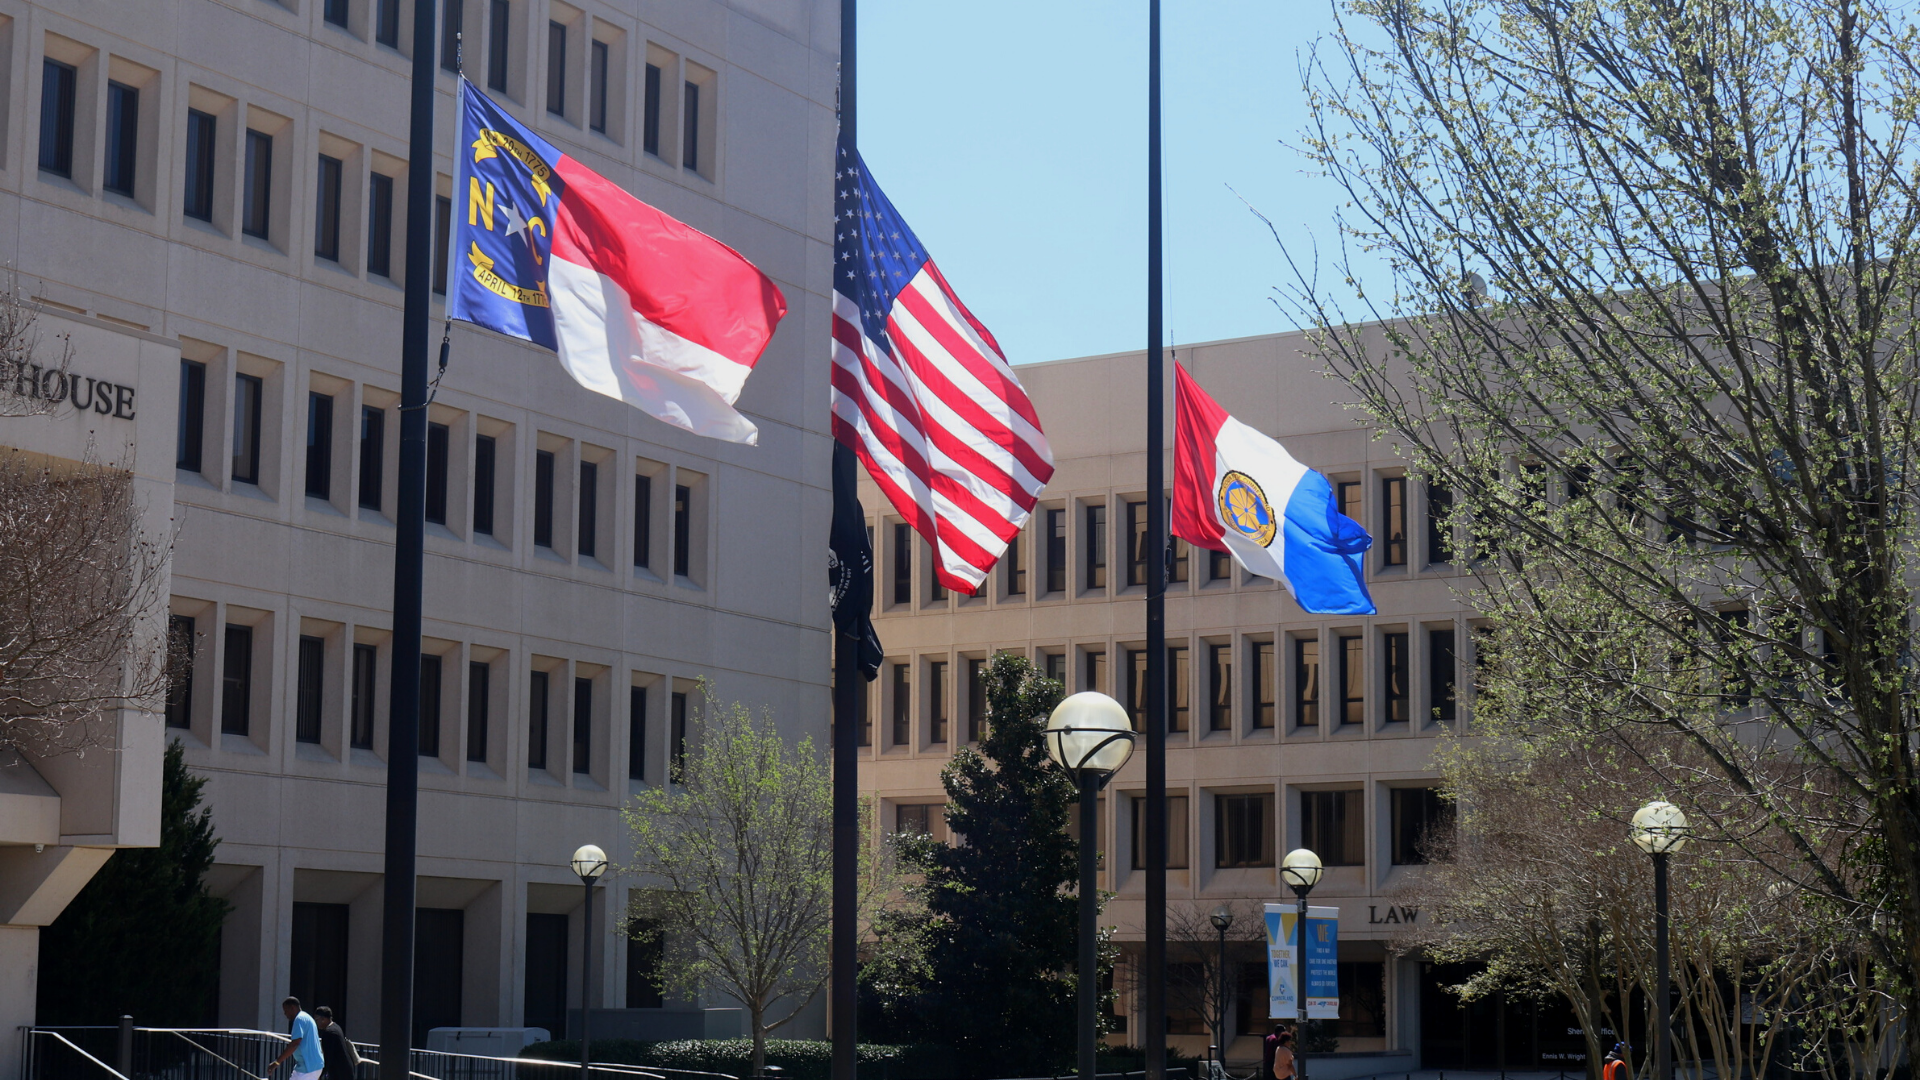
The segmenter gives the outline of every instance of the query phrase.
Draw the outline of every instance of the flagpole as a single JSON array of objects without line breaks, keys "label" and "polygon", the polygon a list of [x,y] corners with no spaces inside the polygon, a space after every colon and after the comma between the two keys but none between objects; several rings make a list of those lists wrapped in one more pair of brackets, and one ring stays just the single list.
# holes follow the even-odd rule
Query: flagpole
[{"label": "flagpole", "polygon": [[[832,1044],[831,1080],[856,1080],[857,1046],[857,861],[859,841],[857,772],[859,727],[864,712],[865,680],[859,668],[862,619],[832,621],[834,652],[832,800],[833,833],[830,986],[829,1006]],[[841,131],[847,145],[857,147],[857,0],[841,0],[839,115]],[[844,489],[857,485],[857,463],[851,448],[834,439],[832,478],[836,504],[855,493]]]},{"label": "flagpole", "polygon": [[1165,610],[1168,527],[1164,472],[1163,383],[1160,0],[1149,0],[1147,223],[1147,420],[1146,425],[1147,501],[1146,694],[1147,857],[1143,964],[1146,1080],[1165,1080],[1166,1030],[1165,1016],[1166,872],[1168,853],[1168,824],[1166,790],[1166,722],[1167,708]]},{"label": "flagpole", "polygon": [[433,254],[434,167],[433,124],[438,37],[435,0],[416,0],[414,16],[404,292],[400,421],[387,763],[388,767],[384,868],[379,1080],[410,1080],[418,785],[418,716],[423,596],[423,550],[430,292]]}]

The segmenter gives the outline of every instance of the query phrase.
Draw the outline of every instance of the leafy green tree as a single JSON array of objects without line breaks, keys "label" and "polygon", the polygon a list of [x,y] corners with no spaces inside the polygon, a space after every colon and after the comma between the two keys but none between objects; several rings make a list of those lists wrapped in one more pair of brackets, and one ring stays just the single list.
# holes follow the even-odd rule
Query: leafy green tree
[{"label": "leafy green tree", "polygon": [[913,1039],[952,1047],[960,1070],[980,1076],[1030,1075],[1070,1060],[1074,1049],[1077,933],[1077,847],[1066,831],[1078,796],[1074,782],[1045,755],[1044,722],[1063,695],[1061,685],[1043,677],[1023,658],[1001,653],[985,671],[988,723],[978,749],[962,748],[944,771],[946,821],[957,842],[950,845],[923,839],[902,855],[924,874],[925,913],[907,912],[879,931],[915,935],[924,951],[921,978],[868,987],[887,996],[880,1004],[889,1027]]},{"label": "leafy green tree", "polygon": [[143,1026],[177,1027],[210,1024],[214,1019],[220,929],[231,905],[206,893],[204,882],[218,843],[208,809],[198,809],[206,779],[188,773],[179,741],[170,741],[164,757],[159,847],[118,850],[53,923],[41,932],[37,1012],[40,1024],[109,1024],[128,1014]]},{"label": "leafy green tree", "polygon": [[[709,695],[692,743],[672,782],[637,795],[623,814],[634,849],[633,871],[653,878],[653,887],[640,891],[628,913],[627,931],[634,939],[662,943],[658,987],[668,996],[687,997],[714,990],[738,1000],[748,1014],[753,1045],[751,1074],[763,1072],[768,1034],[789,1022],[817,996],[829,974],[832,831],[831,782],[827,763],[809,738],[791,744],[777,732],[770,717],[757,717],[743,705],[718,703]],[[863,903],[870,903],[887,891],[880,863],[869,858],[862,865]]]},{"label": "leafy green tree", "polygon": [[1350,194],[1341,250],[1367,252],[1394,273],[1352,301],[1353,267],[1338,264],[1325,285],[1302,259],[1297,294],[1320,354],[1434,490],[1452,494],[1456,562],[1483,570],[1472,605],[1488,619],[1490,653],[1475,721],[1508,720],[1503,736],[1577,731],[1593,745],[1632,750],[1646,734],[1679,744],[1648,759],[1648,799],[1672,791],[1709,841],[1733,845],[1762,873],[1834,907],[1903,1023],[1907,1061],[1920,1060],[1920,703],[1915,691],[1915,478],[1920,476],[1920,198],[1920,33],[1908,6],[1860,0],[1352,0],[1335,40],[1307,61],[1311,126],[1301,150]]}]

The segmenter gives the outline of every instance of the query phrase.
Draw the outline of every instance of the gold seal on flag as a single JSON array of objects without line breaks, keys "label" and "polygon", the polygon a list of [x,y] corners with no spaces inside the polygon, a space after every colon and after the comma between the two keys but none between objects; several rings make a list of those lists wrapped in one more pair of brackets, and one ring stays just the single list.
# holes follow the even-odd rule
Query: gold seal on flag
[{"label": "gold seal on flag", "polygon": [[1263,547],[1270,546],[1277,533],[1276,517],[1259,484],[1245,473],[1229,470],[1220,479],[1216,494],[1218,509],[1222,521],[1236,530],[1242,537]]}]

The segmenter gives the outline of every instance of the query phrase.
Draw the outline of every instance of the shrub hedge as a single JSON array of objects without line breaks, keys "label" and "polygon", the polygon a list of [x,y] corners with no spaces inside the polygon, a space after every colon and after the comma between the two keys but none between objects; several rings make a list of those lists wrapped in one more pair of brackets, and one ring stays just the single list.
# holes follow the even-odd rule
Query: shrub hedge
[{"label": "shrub hedge", "polygon": [[[594,1039],[591,1058],[597,1062],[718,1073],[746,1080],[751,1065],[752,1040],[742,1038],[727,1040],[642,1041],[626,1039]],[[865,1044],[858,1047],[858,1074],[861,1080],[967,1080],[976,1074],[948,1048],[928,1045],[909,1046]],[[781,1068],[783,1080],[830,1080],[832,1047],[829,1041],[768,1039],[767,1064]],[[1097,1069],[1102,1072],[1141,1071],[1144,1067],[1144,1054],[1138,1049],[1120,1048],[1100,1052]],[[528,1045],[522,1056],[559,1061],[578,1061],[579,1045],[576,1040],[557,1040]],[[1199,1060],[1168,1053],[1169,1068],[1184,1068],[1189,1079],[1200,1077]],[[1052,1068],[1036,1062],[1028,1076],[1072,1076],[1071,1061]]]}]

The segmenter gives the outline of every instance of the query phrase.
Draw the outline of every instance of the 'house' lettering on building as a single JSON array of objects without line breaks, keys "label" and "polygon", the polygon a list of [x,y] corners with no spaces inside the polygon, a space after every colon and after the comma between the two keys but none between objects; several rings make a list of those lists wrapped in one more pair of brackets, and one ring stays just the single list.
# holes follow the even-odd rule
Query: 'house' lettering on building
[{"label": "'house' lettering on building", "polygon": [[52,404],[70,403],[80,417],[90,413],[129,420],[135,418],[135,387],[99,380],[69,371],[26,362],[12,363],[0,360],[0,386],[11,382],[13,394],[22,397],[46,401]]}]

